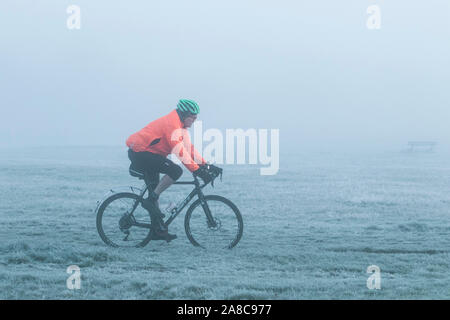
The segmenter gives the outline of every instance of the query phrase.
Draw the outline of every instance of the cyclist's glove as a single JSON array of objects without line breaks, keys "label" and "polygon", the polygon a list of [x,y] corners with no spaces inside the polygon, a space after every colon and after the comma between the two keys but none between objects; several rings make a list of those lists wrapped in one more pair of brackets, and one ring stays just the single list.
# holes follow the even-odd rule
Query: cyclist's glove
[{"label": "cyclist's glove", "polygon": [[209,171],[207,167],[207,165],[202,165],[197,170],[193,172],[193,174],[199,177],[203,180],[205,184],[210,183],[213,178]]},{"label": "cyclist's glove", "polygon": [[218,167],[213,165],[209,165],[209,171],[213,178],[212,179],[211,185],[214,187],[214,179],[218,177],[220,174],[220,180],[222,180],[222,177],[223,169],[222,169]]},{"label": "cyclist's glove", "polygon": [[222,176],[223,169],[220,168],[214,165],[210,164],[209,166],[208,164],[208,169],[209,173],[213,176],[213,179],[219,176],[219,175]]}]

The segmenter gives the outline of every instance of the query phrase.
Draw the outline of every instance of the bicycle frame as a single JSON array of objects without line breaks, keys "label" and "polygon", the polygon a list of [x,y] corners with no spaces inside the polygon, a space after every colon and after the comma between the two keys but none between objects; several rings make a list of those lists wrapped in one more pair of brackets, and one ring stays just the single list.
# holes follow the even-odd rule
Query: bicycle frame
[{"label": "bicycle frame", "polygon": [[[167,228],[172,222],[181,212],[197,194],[201,204],[205,212],[208,222],[208,226],[212,227],[216,227],[216,223],[206,202],[202,190],[207,184],[200,185],[198,178],[194,175],[194,181],[184,181],[174,182],[174,184],[181,185],[194,185],[194,188],[184,200],[179,202],[171,211],[169,218],[163,223]],[[144,183],[144,187],[143,187],[138,199],[135,203],[131,212],[130,211],[130,215],[133,215],[133,213],[139,204],[145,198],[143,198],[149,187]],[[150,224],[142,223],[136,221],[132,224],[139,227],[150,228]]]}]

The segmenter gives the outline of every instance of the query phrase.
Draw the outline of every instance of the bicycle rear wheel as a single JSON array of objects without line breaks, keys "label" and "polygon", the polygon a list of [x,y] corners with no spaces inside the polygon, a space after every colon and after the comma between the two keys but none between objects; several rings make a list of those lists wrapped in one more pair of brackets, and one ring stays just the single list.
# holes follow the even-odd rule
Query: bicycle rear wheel
[{"label": "bicycle rear wheel", "polygon": [[196,200],[189,208],[185,217],[185,229],[187,237],[194,246],[199,246],[206,249],[233,248],[241,239],[243,232],[243,220],[239,210],[231,201],[223,197],[215,195],[206,195],[204,199],[211,212],[215,225],[211,226],[207,218],[205,211],[201,204],[200,200]]},{"label": "bicycle rear wheel", "polygon": [[114,247],[144,247],[151,239],[150,235],[151,231],[150,227],[151,221],[150,214],[138,203],[132,215],[130,215],[137,201],[139,201],[139,196],[133,193],[117,193],[106,199],[100,206],[98,210],[96,223],[98,232],[102,240],[108,245]]}]

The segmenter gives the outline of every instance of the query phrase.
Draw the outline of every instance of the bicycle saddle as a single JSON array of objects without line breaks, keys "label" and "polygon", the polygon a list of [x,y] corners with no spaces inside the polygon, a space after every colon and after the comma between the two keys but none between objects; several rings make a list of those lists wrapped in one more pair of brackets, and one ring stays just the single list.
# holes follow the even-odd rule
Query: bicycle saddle
[{"label": "bicycle saddle", "polygon": [[130,163],[129,171],[130,175],[137,178],[142,179],[144,178],[144,172],[138,168],[137,168],[131,164]]}]

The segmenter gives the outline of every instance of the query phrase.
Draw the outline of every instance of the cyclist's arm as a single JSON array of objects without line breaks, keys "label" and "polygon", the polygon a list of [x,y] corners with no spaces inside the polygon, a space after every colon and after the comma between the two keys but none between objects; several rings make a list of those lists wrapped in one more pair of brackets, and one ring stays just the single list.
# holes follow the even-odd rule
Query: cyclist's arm
[{"label": "cyclist's arm", "polygon": [[194,172],[199,168],[199,164],[206,163],[202,157],[197,153],[198,158],[195,158],[195,150],[191,144],[188,132],[184,129],[175,129],[170,135],[167,140],[169,143],[173,154],[174,154],[180,159],[183,164],[189,171]]},{"label": "cyclist's arm", "polygon": [[194,146],[191,142],[189,134],[188,133],[184,139],[183,139],[186,149],[190,151],[190,155],[194,162],[200,165],[206,164],[206,162],[199,152],[196,150]]}]

